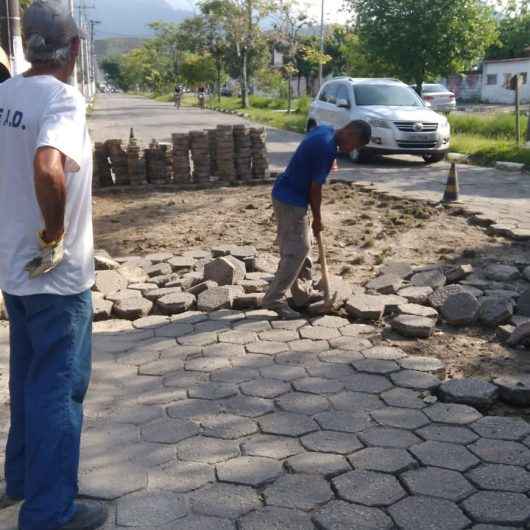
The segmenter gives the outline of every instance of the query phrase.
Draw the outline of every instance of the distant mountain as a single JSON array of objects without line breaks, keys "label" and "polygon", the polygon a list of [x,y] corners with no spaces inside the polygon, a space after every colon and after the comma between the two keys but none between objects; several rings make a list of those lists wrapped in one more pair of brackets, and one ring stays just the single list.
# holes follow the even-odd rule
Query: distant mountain
[{"label": "distant mountain", "polygon": [[[102,21],[96,28],[96,38],[101,39],[112,37],[131,37],[142,38],[151,34],[148,24],[155,21],[180,22],[193,15],[193,3],[186,3],[186,0],[92,0],[96,8],[87,10],[87,16],[91,19]],[[90,5],[90,2],[84,1],[85,5]],[[184,8],[177,8],[180,4]]]},{"label": "distant mountain", "polygon": [[99,61],[111,56],[127,54],[130,51],[141,46],[146,40],[142,38],[113,37],[105,39],[95,39],[95,49],[96,55]]}]

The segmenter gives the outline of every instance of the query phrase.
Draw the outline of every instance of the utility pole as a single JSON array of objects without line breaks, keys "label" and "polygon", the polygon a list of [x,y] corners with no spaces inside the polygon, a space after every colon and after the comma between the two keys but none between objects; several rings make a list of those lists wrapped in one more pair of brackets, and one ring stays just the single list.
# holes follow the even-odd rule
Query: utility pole
[{"label": "utility pole", "polygon": [[[78,73],[77,62],[75,66],[74,65],[74,70],[70,79],[70,83],[73,87],[78,88]],[[74,17],[74,0],[69,0],[68,4],[69,10],[71,16]]]},{"label": "utility pole", "polygon": [[89,20],[90,28],[90,43],[91,65],[91,81],[93,96],[96,92],[97,82],[97,65],[95,47],[95,26],[102,23],[99,20]]},{"label": "utility pole", "polygon": [[325,14],[325,0],[322,0],[321,7],[321,17],[320,40],[320,54],[321,54],[319,62],[319,91],[322,86],[323,82],[323,65],[324,43],[324,36]]},{"label": "utility pole", "polygon": [[0,44],[10,58],[12,65],[14,74],[19,74],[25,71],[29,66],[25,59],[22,41],[20,9],[19,0],[0,0]]}]

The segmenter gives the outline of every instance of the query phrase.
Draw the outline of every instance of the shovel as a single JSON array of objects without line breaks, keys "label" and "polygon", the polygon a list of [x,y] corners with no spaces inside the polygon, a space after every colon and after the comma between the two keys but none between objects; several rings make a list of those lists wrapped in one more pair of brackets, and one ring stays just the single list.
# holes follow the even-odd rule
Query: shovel
[{"label": "shovel", "polygon": [[313,314],[325,314],[331,312],[334,306],[336,297],[332,298],[331,293],[329,275],[326,253],[324,240],[322,232],[320,232],[317,237],[319,252],[319,257],[322,273],[322,279],[321,284],[324,294],[324,300],[311,305],[309,308],[309,312]]}]

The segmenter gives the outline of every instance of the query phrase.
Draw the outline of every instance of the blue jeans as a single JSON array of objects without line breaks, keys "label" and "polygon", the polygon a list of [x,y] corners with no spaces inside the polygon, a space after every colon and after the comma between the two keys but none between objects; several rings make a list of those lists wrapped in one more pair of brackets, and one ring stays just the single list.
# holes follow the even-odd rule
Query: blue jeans
[{"label": "blue jeans", "polygon": [[51,295],[15,296],[3,294],[10,322],[10,375],[11,425],[7,444],[5,464],[6,492],[9,497],[24,499],[19,518],[19,530],[55,530],[68,522],[75,515],[74,500],[78,492],[78,474],[83,413],[82,406],[89,383],[91,370],[92,300],[90,290],[77,295],[67,296]]}]

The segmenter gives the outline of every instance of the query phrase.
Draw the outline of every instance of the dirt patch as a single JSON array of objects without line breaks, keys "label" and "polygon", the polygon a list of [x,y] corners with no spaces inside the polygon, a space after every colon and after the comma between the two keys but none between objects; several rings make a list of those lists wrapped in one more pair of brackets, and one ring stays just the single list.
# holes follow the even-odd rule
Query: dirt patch
[{"label": "dirt patch", "polygon": [[[375,276],[380,265],[389,261],[403,261],[418,265],[440,262],[471,263],[486,259],[508,260],[530,255],[527,246],[488,235],[483,229],[470,225],[465,218],[443,208],[428,206],[419,201],[386,198],[374,192],[366,192],[346,182],[326,186],[323,211],[326,229],[325,235],[331,271],[353,282],[363,283]],[[222,244],[254,245],[260,252],[274,253],[275,228],[270,197],[270,185],[252,187],[230,187],[207,190],[164,193],[128,192],[103,195],[95,198],[95,229],[97,246],[105,249],[115,256],[138,255],[160,251],[180,252],[193,248],[209,248]],[[411,354],[436,356],[446,362],[448,377],[472,376],[491,377],[501,374],[530,372],[530,355],[523,351],[507,349],[496,341],[494,333],[477,328],[457,329],[441,326],[432,339],[425,341],[406,341],[394,335],[387,337]]]}]

